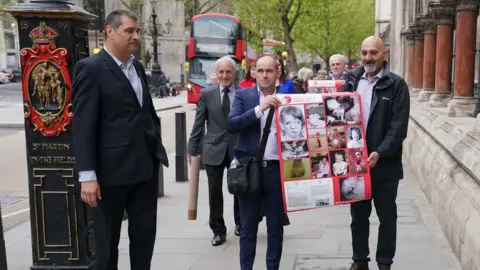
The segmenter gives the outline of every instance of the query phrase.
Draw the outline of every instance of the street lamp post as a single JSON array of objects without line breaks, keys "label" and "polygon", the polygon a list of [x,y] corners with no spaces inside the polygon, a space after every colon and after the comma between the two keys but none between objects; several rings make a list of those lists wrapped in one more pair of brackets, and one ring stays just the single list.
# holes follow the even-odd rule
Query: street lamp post
[{"label": "street lamp post", "polygon": [[149,35],[152,37],[153,41],[152,45],[153,47],[153,54],[152,77],[152,81],[156,81],[158,77],[161,73],[161,67],[158,60],[158,37],[165,34],[169,34],[171,29],[172,24],[169,19],[166,24],[166,30],[161,28],[161,24],[157,23],[157,16],[155,8],[157,1],[155,0],[150,0],[152,8],[151,20],[150,21],[151,26]]}]

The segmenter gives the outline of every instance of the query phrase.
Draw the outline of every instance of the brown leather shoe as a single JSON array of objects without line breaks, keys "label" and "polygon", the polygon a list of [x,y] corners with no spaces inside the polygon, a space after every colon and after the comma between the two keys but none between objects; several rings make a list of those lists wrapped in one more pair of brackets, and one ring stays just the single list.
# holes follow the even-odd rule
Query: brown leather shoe
[{"label": "brown leather shoe", "polygon": [[350,268],[349,270],[369,270],[369,268],[368,263],[361,264],[359,263],[353,263]]},{"label": "brown leather shoe", "polygon": [[378,264],[378,266],[379,270],[391,270],[391,266],[389,265]]}]

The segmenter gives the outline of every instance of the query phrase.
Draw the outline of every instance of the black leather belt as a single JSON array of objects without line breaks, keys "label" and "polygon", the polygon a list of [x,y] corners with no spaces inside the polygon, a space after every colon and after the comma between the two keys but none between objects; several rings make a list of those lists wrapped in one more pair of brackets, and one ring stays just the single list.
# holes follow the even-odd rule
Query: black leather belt
[{"label": "black leather belt", "polygon": [[263,160],[261,163],[261,167],[267,168],[268,167],[277,166],[279,165],[279,161],[277,160]]}]

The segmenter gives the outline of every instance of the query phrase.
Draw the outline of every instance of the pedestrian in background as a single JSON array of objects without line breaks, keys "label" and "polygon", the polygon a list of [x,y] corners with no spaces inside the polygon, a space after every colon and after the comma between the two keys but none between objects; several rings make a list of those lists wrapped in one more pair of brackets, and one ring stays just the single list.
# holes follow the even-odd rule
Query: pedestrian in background
[{"label": "pedestrian in background", "polygon": [[248,88],[253,87],[256,83],[255,75],[256,67],[256,62],[250,62],[247,67],[244,77],[240,83],[239,82],[239,87],[244,88]]},{"label": "pedestrian in background", "polygon": [[[218,246],[223,244],[226,240],[227,229],[225,223],[223,215],[224,209],[223,188],[223,178],[224,170],[229,166],[233,156],[233,148],[237,140],[237,136],[227,132],[227,118],[229,114],[233,98],[237,89],[234,83],[236,75],[236,63],[230,56],[224,56],[216,61],[215,66],[216,77],[219,79],[219,83],[202,89],[197,106],[195,120],[188,143],[187,150],[187,155],[190,163],[192,156],[202,155],[202,160],[204,164],[208,179],[209,195],[209,204],[210,210],[209,224],[214,235],[211,241],[212,246]],[[234,218],[236,226],[234,231],[237,236],[240,234],[240,217],[239,212],[238,199],[234,196]],[[207,131],[203,139],[202,153],[200,153],[200,142],[204,134],[205,124]]]},{"label": "pedestrian in background", "polygon": [[298,74],[294,79],[295,90],[295,94],[301,94],[308,93],[308,82],[309,80],[313,80],[313,71],[307,68],[304,67],[299,70]]}]

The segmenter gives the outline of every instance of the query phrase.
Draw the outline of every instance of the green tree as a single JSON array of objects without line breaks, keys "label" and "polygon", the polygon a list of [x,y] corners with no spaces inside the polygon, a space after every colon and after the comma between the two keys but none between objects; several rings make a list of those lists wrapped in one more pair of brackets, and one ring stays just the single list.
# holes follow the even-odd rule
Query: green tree
[{"label": "green tree", "polygon": [[251,0],[247,1],[243,0],[234,0],[234,11],[240,18],[243,24],[251,28],[256,29],[264,36],[276,39],[280,37],[284,41],[288,56],[287,60],[289,71],[297,71],[298,67],[294,47],[295,40],[293,35],[300,20],[309,16],[310,12],[310,6],[320,0]]},{"label": "green tree", "polygon": [[216,8],[223,7],[229,7],[232,5],[231,0],[207,0],[203,1],[199,0],[184,0],[184,5],[185,15],[184,17],[185,27],[190,27],[190,22],[192,17],[196,15],[203,14],[210,12],[213,12]]},{"label": "green tree", "polygon": [[323,59],[328,67],[328,61],[331,55],[338,53],[346,54],[350,58],[351,62],[358,59],[361,43],[366,37],[374,34],[374,23],[375,2],[372,0],[346,0],[342,1],[334,0],[320,0],[314,5],[310,7],[313,14],[317,14],[315,18],[302,18],[298,31],[294,34],[298,35],[298,48],[316,55]]}]

